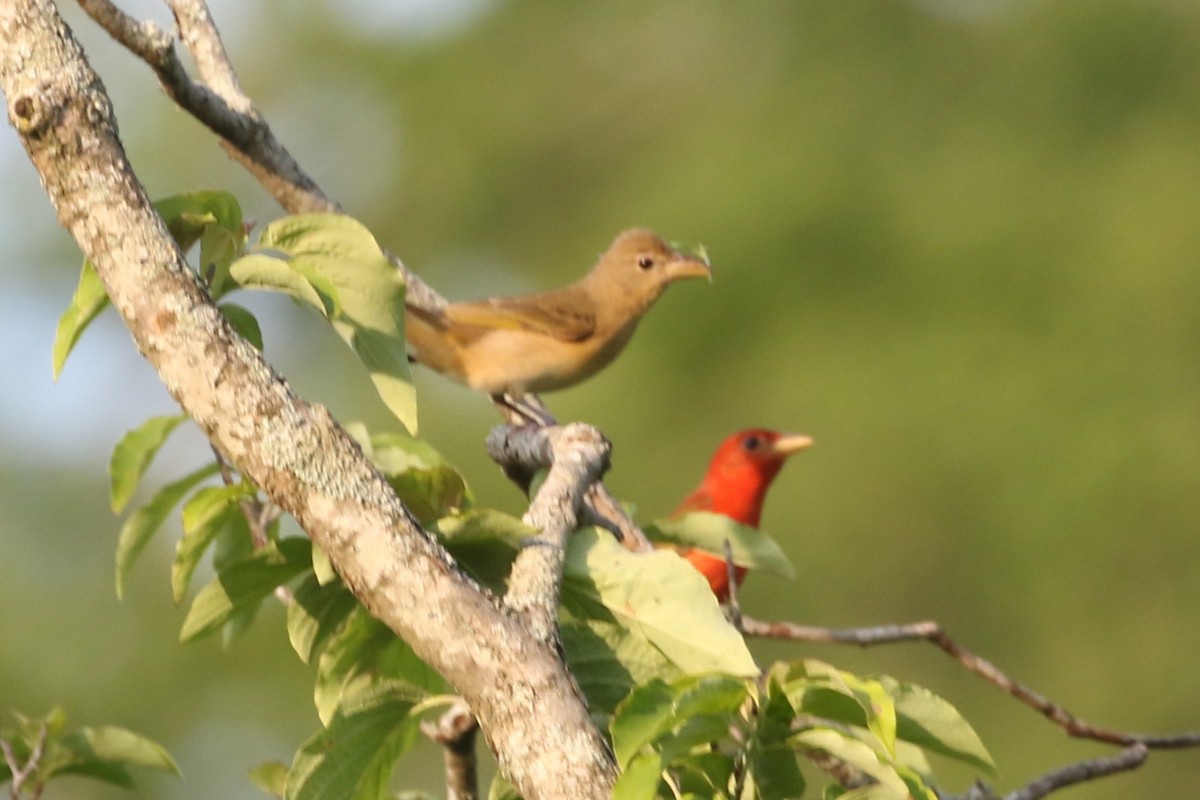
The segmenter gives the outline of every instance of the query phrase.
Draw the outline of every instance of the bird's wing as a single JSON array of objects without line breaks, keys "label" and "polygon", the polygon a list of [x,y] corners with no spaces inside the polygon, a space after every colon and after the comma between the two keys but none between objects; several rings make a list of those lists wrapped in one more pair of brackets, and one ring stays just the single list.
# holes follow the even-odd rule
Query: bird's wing
[{"label": "bird's wing", "polygon": [[581,342],[592,336],[596,328],[596,319],[586,298],[562,290],[545,294],[451,304],[444,312],[459,339],[472,340],[494,330],[526,331],[566,342]]}]

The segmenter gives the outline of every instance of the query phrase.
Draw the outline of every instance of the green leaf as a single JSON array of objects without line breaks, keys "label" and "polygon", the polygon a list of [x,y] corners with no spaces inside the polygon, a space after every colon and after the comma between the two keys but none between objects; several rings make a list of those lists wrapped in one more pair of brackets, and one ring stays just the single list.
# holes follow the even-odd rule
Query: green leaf
[{"label": "green leaf", "polygon": [[907,787],[911,800],[940,800],[936,792],[926,783],[926,779],[917,771],[904,767],[897,767],[897,772]]},{"label": "green leaf", "polygon": [[323,548],[313,544],[313,571],[318,582],[323,586],[337,579],[339,576],[328,555]]},{"label": "green leaf", "polygon": [[422,523],[429,524],[438,517],[460,510],[470,505],[470,494],[462,475],[429,444],[404,434],[388,433],[369,436],[363,428],[354,436],[363,447],[365,453],[380,470],[404,503]]},{"label": "green leaf", "polygon": [[[391,412],[412,432],[416,431],[416,397],[409,373],[404,332],[405,288],[402,274],[391,265],[368,230],[353,218],[339,214],[316,213],[286,217],[269,224],[260,235],[259,248],[281,252],[287,257],[289,268],[313,287],[318,276],[334,287],[338,304],[326,312],[336,331],[356,353],[368,371],[380,397]],[[241,281],[238,268],[245,258],[232,265],[233,274]],[[246,258],[261,259],[266,256],[256,255]]]},{"label": "green leaf", "polygon": [[65,736],[62,741],[63,746],[80,757],[91,758],[129,766],[160,770],[178,775],[179,771],[175,761],[163,747],[149,738],[120,727],[112,726],[85,727]]},{"label": "green leaf", "polygon": [[740,524],[725,515],[704,511],[693,511],[676,518],[658,520],[646,528],[647,535],[654,539],[692,547],[723,556],[725,540],[729,542],[734,563],[739,566],[769,572],[791,580],[795,580],[795,571],[790,561],[772,537],[752,527]]},{"label": "green leaf", "polygon": [[440,465],[426,469],[410,469],[400,473],[385,476],[395,492],[418,520],[425,524],[430,524],[439,517],[462,509],[466,503],[467,489],[463,477],[452,466]]},{"label": "green leaf", "polygon": [[333,316],[337,307],[336,290],[330,285],[316,285],[306,276],[292,269],[286,261],[267,254],[251,253],[240,258],[231,265],[230,275],[241,287],[249,289],[262,289],[282,292],[297,301],[311,306],[327,317]]},{"label": "green leaf", "polygon": [[241,207],[236,198],[228,192],[205,190],[169,196],[155,202],[154,206],[182,251],[186,252],[196,241],[200,242],[199,273],[207,278],[211,295],[215,298],[222,296],[227,290],[229,265],[244,247],[246,234]]},{"label": "green leaf", "polygon": [[124,509],[149,465],[168,437],[180,423],[189,418],[185,414],[151,417],[137,428],[128,431],[114,449],[110,459],[110,504],[114,513],[119,513]]},{"label": "green leaf", "polygon": [[417,719],[408,715],[413,703],[404,700],[390,699],[377,704],[362,706],[350,713],[336,715],[328,726],[304,743],[298,752],[288,775],[285,796],[289,800],[326,800],[331,797],[348,800],[377,800],[385,796],[396,761],[415,741],[418,732]]},{"label": "green leaf", "polygon": [[174,601],[178,603],[182,601],[193,573],[210,544],[224,531],[234,524],[242,534],[249,538],[249,530],[239,502],[256,494],[256,488],[251,484],[245,482],[227,486],[205,487],[196,492],[185,504],[182,510],[183,535],[178,543],[171,571],[171,581]]},{"label": "green leaf", "polygon": [[663,762],[668,764],[697,745],[715,742],[727,736],[730,724],[747,695],[748,688],[745,680],[724,675],[683,676],[670,684],[655,680],[638,687],[617,708],[610,725],[614,750],[619,765],[627,765],[649,745],[661,753]]},{"label": "green leaf", "polygon": [[894,701],[897,715],[897,737],[903,740],[994,773],[995,765],[990,754],[975,731],[951,704],[923,687],[897,681],[884,675],[878,679]]},{"label": "green leaf", "polygon": [[746,770],[745,787],[747,791],[759,793],[753,796],[788,798],[802,796],[806,784],[798,766],[796,756],[788,741],[796,714],[779,682],[772,676],[768,679],[759,699],[758,713],[749,718],[753,725],[743,750]]},{"label": "green leaf", "polygon": [[135,787],[135,782],[128,769],[119,764],[94,759],[86,760],[59,762],[52,771],[46,769],[47,777],[67,775],[71,775],[88,778],[126,789],[131,789]]},{"label": "green leaf", "polygon": [[152,417],[136,428],[127,432],[114,448],[110,460],[110,504],[114,513],[120,513],[132,497],[145,471],[170,434],[188,416],[176,415]]},{"label": "green leaf", "polygon": [[802,797],[806,784],[798,765],[794,751],[782,742],[759,747],[747,757],[748,762],[743,797],[777,798],[781,800]]},{"label": "green leaf", "polygon": [[179,775],[177,765],[165,749],[148,738],[119,727],[107,726],[96,728],[82,728],[68,734],[48,747],[41,774],[43,781],[55,775],[79,775],[125,788],[132,788],[133,780],[127,768],[138,767],[155,769]]},{"label": "green leaf", "polygon": [[[392,331],[378,331],[365,328],[358,322],[340,324],[336,321],[334,327],[350,345],[367,369],[378,394],[393,415],[411,432],[417,432],[417,418],[415,389],[411,379],[403,330],[403,295],[401,291],[401,316]],[[395,275],[401,274],[389,265]]]},{"label": "green leaf", "polygon": [[186,250],[199,240],[207,229],[214,227],[218,228],[233,238],[244,237],[243,213],[236,197],[227,192],[218,190],[203,190],[194,192],[177,194],[154,201],[154,208],[166,224],[173,237],[182,250]]},{"label": "green leaf", "polygon": [[619,777],[613,789],[612,796],[613,800],[653,800],[657,795],[663,764],[659,754],[651,752],[639,755],[632,760]]},{"label": "green leaf", "polygon": [[520,549],[522,541],[536,535],[537,531],[516,517],[491,509],[474,509],[440,518],[428,527],[442,538],[442,543],[462,568],[483,585],[499,593],[503,590],[513,562]]},{"label": "green leaf", "polygon": [[263,334],[256,318],[250,311],[239,305],[227,302],[219,304],[218,308],[234,330],[241,336],[247,340],[257,349],[261,351],[263,347]]},{"label": "green leaf", "polygon": [[842,672],[842,678],[866,714],[868,730],[873,733],[885,749],[890,758],[894,759],[897,721],[894,702],[879,681],[867,678],[861,678],[850,673]]},{"label": "green leaf", "polygon": [[563,602],[579,620],[595,615],[594,608],[599,605],[633,635],[645,638],[684,673],[716,671],[745,676],[754,675],[759,671],[740,634],[726,620],[705,580],[674,552],[664,551],[637,555],[622,548],[610,535],[592,528],[580,530],[570,538],[564,567]]},{"label": "green leaf", "polygon": [[102,282],[92,263],[86,259],[82,267],[80,277],[71,301],[58,322],[52,353],[53,379],[57,380],[70,353],[85,329],[110,303]]},{"label": "green leaf", "polygon": [[519,794],[516,790],[501,773],[497,772],[493,778],[489,787],[488,800],[522,800]]},{"label": "green leaf", "polygon": [[126,521],[119,534],[116,555],[116,591],[119,598],[123,596],[124,583],[129,571],[151,538],[159,529],[169,513],[192,488],[218,471],[217,464],[209,464],[163,487],[144,505],[136,510]]},{"label": "green leaf", "polygon": [[218,630],[241,610],[254,607],[276,588],[309,568],[311,564],[310,545],[307,539],[297,537],[280,540],[220,569],[216,579],[201,590],[194,599],[182,627],[179,639],[184,642],[191,641]]},{"label": "green leaf", "polygon": [[669,729],[673,717],[672,708],[676,692],[662,680],[653,680],[636,688],[617,708],[610,723],[614,752],[619,766],[626,767],[639,752]]},{"label": "green leaf", "polygon": [[685,797],[690,796],[698,798],[728,798],[729,784],[734,771],[734,760],[729,754],[715,751],[691,753],[686,759],[680,759],[671,767],[678,777],[679,788]]},{"label": "green leaf", "polygon": [[293,593],[293,602],[289,604],[287,611],[287,629],[290,642],[302,661],[307,664],[352,612],[358,607],[358,601],[340,581],[321,585],[314,574],[305,578]]},{"label": "green leaf", "polygon": [[338,710],[368,704],[381,697],[399,697],[415,703],[431,696],[450,692],[448,684],[413,652],[409,646],[382,623],[375,619],[361,606],[357,606],[336,633],[329,637],[318,661],[314,698],[319,717],[328,724]]},{"label": "green leaf", "polygon": [[908,800],[908,789],[893,765],[882,760],[879,753],[865,743],[833,729],[817,727],[799,732],[792,737],[793,745],[803,750],[813,750],[825,753],[853,767],[879,782],[874,797],[892,800]]},{"label": "green leaf", "polygon": [[269,761],[255,767],[249,771],[249,778],[255,786],[268,795],[283,799],[289,770],[287,765],[276,761]]},{"label": "green leaf", "polygon": [[670,680],[683,673],[643,636],[632,634],[609,615],[608,619],[577,619],[564,609],[560,615],[560,634],[570,670],[594,711],[611,713],[636,685],[655,679]]},{"label": "green leaf", "polygon": [[475,539],[498,539],[508,543],[515,548],[519,548],[522,542],[538,535],[538,531],[517,517],[492,509],[476,509],[441,518],[432,526],[432,530],[440,535],[449,543]]}]

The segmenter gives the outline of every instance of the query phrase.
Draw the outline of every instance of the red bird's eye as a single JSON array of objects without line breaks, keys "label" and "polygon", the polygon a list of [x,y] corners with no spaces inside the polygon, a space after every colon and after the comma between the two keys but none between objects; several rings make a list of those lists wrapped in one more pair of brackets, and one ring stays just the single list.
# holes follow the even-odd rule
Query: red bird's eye
[{"label": "red bird's eye", "polygon": [[638,257],[637,262],[638,267],[643,270],[647,270],[654,265],[654,259],[648,255],[642,255]]},{"label": "red bird's eye", "polygon": [[751,452],[758,450],[762,443],[761,439],[756,435],[749,435],[743,441],[743,447],[746,451]]}]

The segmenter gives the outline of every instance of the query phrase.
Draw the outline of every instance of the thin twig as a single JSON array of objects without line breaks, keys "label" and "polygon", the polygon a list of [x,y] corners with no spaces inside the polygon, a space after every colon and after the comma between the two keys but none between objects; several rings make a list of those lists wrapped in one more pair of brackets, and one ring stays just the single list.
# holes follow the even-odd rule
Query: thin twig
[{"label": "thin twig", "polygon": [[1186,748],[1200,746],[1200,730],[1170,735],[1156,735],[1123,732],[1090,724],[1032,689],[1010,678],[995,665],[958,644],[934,621],[863,628],[835,629],[805,626],[787,622],[765,622],[743,616],[741,631],[747,635],[800,642],[852,644],[862,646],[921,640],[931,643],[952,657],[966,668],[1037,711],[1075,737],[1124,746],[1140,744],[1152,749]]},{"label": "thin twig", "polygon": [[20,788],[24,778],[19,765],[10,744],[7,740],[0,739],[0,751],[4,756],[7,765],[11,774],[9,796],[13,800],[18,800]]},{"label": "thin twig", "polygon": [[[261,550],[270,543],[268,529],[279,516],[282,511],[274,503],[260,501],[257,497],[250,499],[239,500],[239,508],[250,530],[252,546],[254,550]],[[212,450],[223,482],[227,487],[234,484],[234,475],[226,460],[214,446]],[[273,591],[274,596],[285,606],[290,605],[295,598],[292,592],[286,585],[279,585]]]},{"label": "thin twig", "polygon": [[[0,739],[0,750],[3,754],[11,774],[10,781],[10,795],[13,800],[17,800],[24,783],[37,768],[42,758],[48,733],[48,725],[43,720],[38,731],[38,735],[30,754],[24,765],[20,765],[14,751],[7,740]],[[39,795],[41,790],[36,790],[34,795]]]},{"label": "thin twig", "polygon": [[1113,755],[1083,761],[1054,770],[1023,788],[1008,794],[1004,800],[1039,800],[1054,791],[1082,782],[1138,768],[1144,763],[1148,756],[1147,745],[1140,743],[1136,743]]},{"label": "thin twig", "polygon": [[584,498],[583,516],[586,522],[603,528],[614,534],[625,548],[633,552],[653,552],[653,545],[642,530],[633,521],[602,481],[597,481],[588,488]]},{"label": "thin twig", "polygon": [[1148,757],[1148,748],[1138,742],[1113,755],[1080,761],[1053,770],[1002,797],[984,783],[978,780],[964,795],[940,795],[941,800],[1039,800],[1058,790],[1080,783],[1101,778],[1140,767]]},{"label": "thin twig", "polygon": [[447,800],[475,800],[478,796],[477,765],[475,746],[478,730],[478,722],[464,701],[460,697],[436,721],[430,720],[421,723],[421,730],[428,737],[442,746],[447,794]]},{"label": "thin twig", "polygon": [[739,588],[737,579],[736,568],[734,563],[731,544],[729,539],[725,539],[723,545],[726,573],[728,584],[727,604],[731,623],[739,630],[743,630],[743,617],[738,596]]}]

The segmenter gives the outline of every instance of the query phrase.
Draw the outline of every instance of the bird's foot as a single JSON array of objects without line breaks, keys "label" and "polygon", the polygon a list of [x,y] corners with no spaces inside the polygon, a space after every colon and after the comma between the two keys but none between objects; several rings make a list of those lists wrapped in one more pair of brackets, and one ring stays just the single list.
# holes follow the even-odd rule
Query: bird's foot
[{"label": "bird's foot", "polygon": [[507,394],[491,394],[491,400],[501,411],[512,425],[532,425],[542,427],[549,427],[557,425],[557,420],[536,394],[526,394],[518,396]]}]

